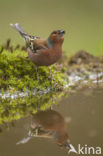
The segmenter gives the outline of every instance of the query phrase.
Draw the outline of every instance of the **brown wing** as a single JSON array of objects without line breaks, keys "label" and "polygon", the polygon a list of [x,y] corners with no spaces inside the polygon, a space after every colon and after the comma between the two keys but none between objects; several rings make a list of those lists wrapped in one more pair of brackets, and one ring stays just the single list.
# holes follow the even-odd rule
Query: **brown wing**
[{"label": "brown wing", "polygon": [[38,51],[36,50],[47,49],[48,47],[46,41],[42,39],[34,39],[36,40],[31,40],[30,45],[31,50],[35,53]]}]

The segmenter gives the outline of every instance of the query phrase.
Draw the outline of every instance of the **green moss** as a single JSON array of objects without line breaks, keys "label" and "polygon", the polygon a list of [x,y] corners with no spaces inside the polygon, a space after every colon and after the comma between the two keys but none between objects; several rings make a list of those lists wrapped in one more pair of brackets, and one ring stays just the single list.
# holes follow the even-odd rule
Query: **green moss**
[{"label": "green moss", "polygon": [[[55,80],[56,81],[50,80],[50,75],[48,67],[39,67],[38,70],[38,74],[40,79],[38,83],[38,81],[36,75],[35,65],[31,62],[27,56],[27,52],[19,50],[16,50],[12,52],[5,50],[4,51],[0,53],[0,89],[7,91],[22,91],[35,89],[39,90],[43,90],[48,87],[50,87],[53,89],[59,89],[59,88],[64,86],[65,84],[65,76],[63,72],[63,66],[59,71],[55,64],[49,68],[51,68],[52,75]],[[61,70],[62,72],[60,72]]]}]

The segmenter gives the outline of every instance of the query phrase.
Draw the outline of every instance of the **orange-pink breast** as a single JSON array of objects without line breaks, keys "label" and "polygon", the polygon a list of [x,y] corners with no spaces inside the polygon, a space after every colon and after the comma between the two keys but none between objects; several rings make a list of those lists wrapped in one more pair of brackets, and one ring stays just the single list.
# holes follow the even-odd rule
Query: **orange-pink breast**
[{"label": "orange-pink breast", "polygon": [[61,58],[62,54],[62,47],[60,46],[55,46],[52,48],[51,48],[40,50],[39,49],[37,53],[33,53],[29,48],[27,49],[29,58],[30,58],[30,60],[38,66],[47,66],[51,65],[55,63]]}]

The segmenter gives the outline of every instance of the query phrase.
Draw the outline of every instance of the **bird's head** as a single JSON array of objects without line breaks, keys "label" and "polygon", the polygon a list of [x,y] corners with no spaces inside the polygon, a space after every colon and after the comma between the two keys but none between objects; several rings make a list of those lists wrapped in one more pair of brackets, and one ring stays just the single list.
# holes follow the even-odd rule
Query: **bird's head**
[{"label": "bird's head", "polygon": [[64,148],[62,147],[66,148],[67,144],[69,144],[70,140],[69,141],[69,137],[66,131],[64,130],[62,131],[60,130],[56,132],[55,137],[56,142],[58,146]]},{"label": "bird's head", "polygon": [[65,32],[64,30],[56,30],[52,32],[49,37],[49,40],[53,42],[54,43],[61,43],[62,44],[64,40],[64,36]]}]

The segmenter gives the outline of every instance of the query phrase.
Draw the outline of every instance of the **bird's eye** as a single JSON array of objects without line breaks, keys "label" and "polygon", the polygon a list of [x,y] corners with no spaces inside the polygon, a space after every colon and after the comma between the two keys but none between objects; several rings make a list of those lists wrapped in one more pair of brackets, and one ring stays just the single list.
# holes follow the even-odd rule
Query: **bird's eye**
[{"label": "bird's eye", "polygon": [[54,31],[53,34],[56,34],[58,32]]}]

